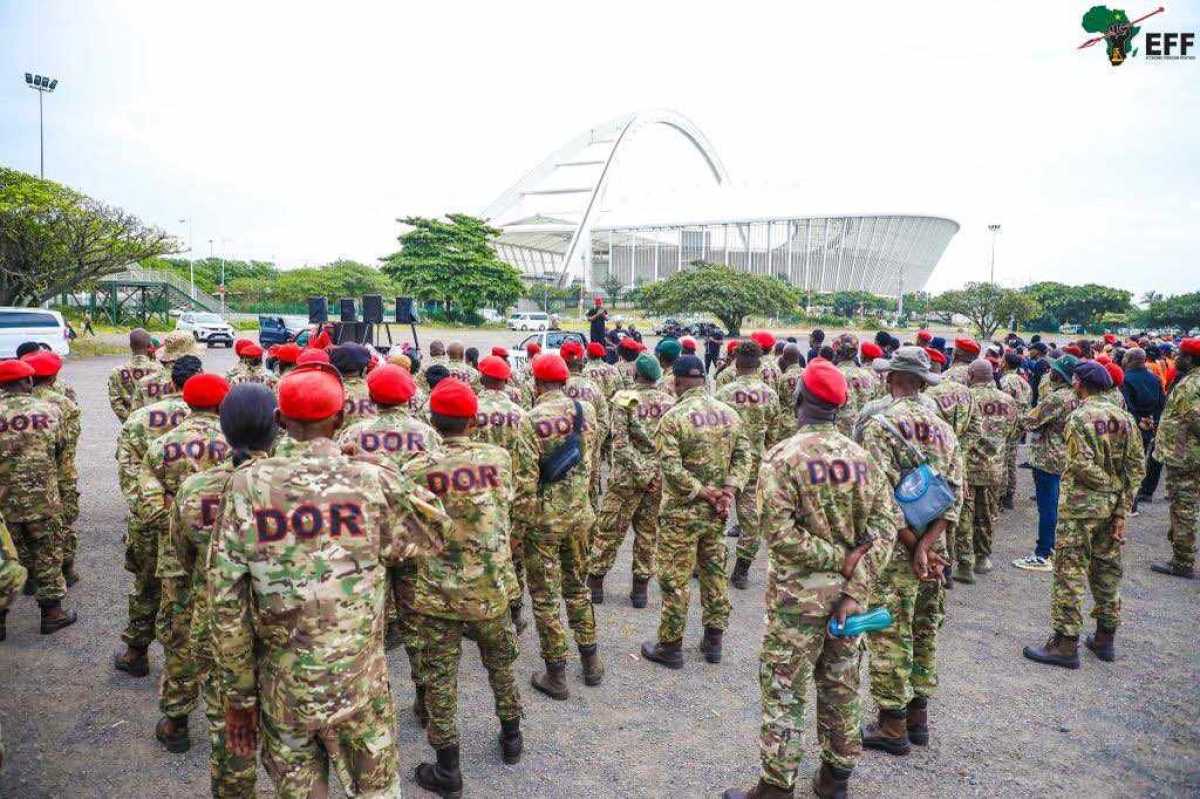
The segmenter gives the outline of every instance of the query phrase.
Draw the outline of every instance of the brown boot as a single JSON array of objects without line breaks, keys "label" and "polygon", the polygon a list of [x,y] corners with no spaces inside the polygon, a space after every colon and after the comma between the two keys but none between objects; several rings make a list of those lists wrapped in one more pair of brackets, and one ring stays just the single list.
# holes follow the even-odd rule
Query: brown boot
[{"label": "brown boot", "polygon": [[728,789],[722,795],[722,799],[791,799],[795,796],[793,789],[784,789],[760,779],[756,786],[748,791],[737,789]]},{"label": "brown boot", "polygon": [[147,649],[128,646],[125,651],[114,655],[114,667],[118,670],[123,671],[135,677],[147,677],[149,669]]},{"label": "brown boot", "polygon": [[163,716],[155,727],[155,738],[163,744],[167,751],[174,753],[184,753],[190,749],[190,738],[188,732],[188,720],[186,716],[178,718]]},{"label": "brown boot", "polygon": [[591,594],[591,600],[593,605],[603,604],[604,600],[604,589],[603,585],[604,577],[602,576],[589,575],[587,579],[587,584]]},{"label": "brown boot", "polygon": [[604,668],[598,653],[598,648],[596,644],[578,647],[581,659],[585,685],[592,687],[600,685],[604,674]]},{"label": "brown boot", "polygon": [[683,665],[682,650],[682,641],[668,642],[647,641],[642,643],[641,652],[642,656],[648,660],[658,663],[672,669],[682,669]]},{"label": "brown boot", "polygon": [[711,627],[705,627],[704,636],[700,644],[700,650],[704,655],[707,662],[711,664],[720,664],[722,655],[722,644],[723,630]]},{"label": "brown boot", "polygon": [[735,588],[743,590],[747,588],[748,584],[748,572],[751,564],[750,560],[740,557],[736,560],[735,565],[730,577],[730,582]]},{"label": "brown boot", "polygon": [[916,696],[908,705],[906,722],[908,739],[913,745],[926,746],[929,740],[927,698]]},{"label": "brown boot", "polygon": [[552,698],[558,700],[565,700],[570,696],[565,679],[565,661],[546,661],[546,671],[532,676],[531,683],[534,688]]},{"label": "brown boot", "polygon": [[887,710],[880,707],[876,724],[868,725],[862,729],[862,743],[864,747],[883,751],[893,755],[901,756],[909,754],[911,746],[908,738],[906,720],[907,710]]},{"label": "brown boot", "polygon": [[1096,633],[1086,637],[1085,644],[1101,661],[1110,662],[1115,661],[1115,648],[1114,644],[1115,630],[1105,630],[1097,625]]},{"label": "brown boot", "polygon": [[59,600],[40,603],[41,609],[41,615],[40,634],[45,635],[52,634],[75,623],[77,619],[77,614],[74,610],[64,611]]},{"label": "brown boot", "polygon": [[646,608],[648,600],[648,588],[649,578],[641,578],[634,576],[630,596],[631,605],[635,608]]},{"label": "brown boot", "polygon": [[848,782],[851,772],[850,770],[835,767],[823,762],[820,768],[814,775],[812,785],[814,794],[822,799],[846,799]]},{"label": "brown boot", "polygon": [[414,714],[422,728],[426,728],[428,724],[429,720],[428,710],[425,701],[425,688],[418,686],[415,690],[415,696],[412,708]]},{"label": "brown boot", "polygon": [[1042,663],[1073,669],[1079,669],[1078,636],[1066,636],[1055,631],[1042,647],[1025,646],[1022,652],[1026,658]]},{"label": "brown boot", "polygon": [[528,628],[528,622],[523,615],[523,603],[519,601],[510,604],[510,614],[516,635],[520,636]]}]

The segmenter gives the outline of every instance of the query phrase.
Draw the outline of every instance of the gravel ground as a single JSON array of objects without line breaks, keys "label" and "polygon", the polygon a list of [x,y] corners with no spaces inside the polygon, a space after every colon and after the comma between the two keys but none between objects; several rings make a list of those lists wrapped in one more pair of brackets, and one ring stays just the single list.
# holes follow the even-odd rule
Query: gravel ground
[{"label": "gravel ground", "polygon": [[[1029,473],[1021,470],[1018,509],[1003,514],[995,546],[998,569],[976,585],[951,591],[939,651],[941,687],[931,707],[932,745],[904,759],[867,752],[855,774],[852,788],[858,796],[1200,796],[1200,732],[1195,709],[1200,698],[1196,619],[1200,585],[1149,573],[1149,563],[1167,557],[1166,505],[1158,500],[1132,521],[1126,554],[1125,609],[1116,664],[1103,664],[1084,651],[1082,670],[1073,672],[1036,665],[1020,657],[1021,645],[1041,642],[1048,631],[1049,576],[1018,571],[1007,564],[1030,548],[1036,524]],[[734,609],[721,666],[706,665],[695,648],[701,633],[698,598],[693,592],[685,669],[671,672],[639,659],[639,642],[655,635],[659,597],[655,586],[648,610],[628,606],[628,542],[609,580],[609,601],[596,609],[607,674],[602,687],[584,688],[575,658],[569,664],[572,697],[555,703],[524,687],[539,661],[533,628],[524,633],[516,669],[527,705],[524,760],[515,768],[501,764],[487,679],[473,651],[463,659],[460,716],[466,792],[475,796],[574,797],[716,797],[723,788],[756,780],[759,701],[757,655],[762,629],[763,555],[754,566],[749,590],[733,593]],[[122,568],[125,505],[118,492],[113,457],[118,426],[105,401],[104,382],[117,357],[71,362],[66,375],[83,400],[83,435],[79,455],[82,495],[80,571],[83,577],[67,601],[80,612],[80,623],[54,636],[38,636],[36,604],[20,596],[9,616],[9,640],[0,645],[0,712],[8,751],[0,777],[0,798],[206,796],[208,748],[202,712],[192,715],[193,748],[185,755],[166,754],[153,738],[162,652],[152,648],[152,678],[138,680],[112,670],[111,659],[125,621],[129,577]],[[407,707],[411,701],[407,661],[400,652],[389,659],[399,708],[397,731],[407,796],[427,795],[410,782],[411,768],[432,755]],[[806,719],[806,756],[799,779],[807,781],[817,761],[811,709]],[[513,344],[518,335],[467,333],[461,338],[477,345],[493,340]],[[233,363],[231,352],[214,349],[206,361],[221,371]],[[270,796],[270,783],[260,771],[260,794]]]}]

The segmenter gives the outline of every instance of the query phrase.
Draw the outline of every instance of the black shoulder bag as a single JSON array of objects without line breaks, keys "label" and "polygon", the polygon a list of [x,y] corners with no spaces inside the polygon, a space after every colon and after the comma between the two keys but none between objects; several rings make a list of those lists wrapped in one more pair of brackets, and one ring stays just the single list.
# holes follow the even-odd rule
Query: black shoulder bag
[{"label": "black shoulder bag", "polygon": [[551,452],[539,460],[539,491],[548,485],[564,480],[575,466],[582,461],[581,434],[583,419],[583,409],[579,401],[574,400],[575,413],[572,432]]}]

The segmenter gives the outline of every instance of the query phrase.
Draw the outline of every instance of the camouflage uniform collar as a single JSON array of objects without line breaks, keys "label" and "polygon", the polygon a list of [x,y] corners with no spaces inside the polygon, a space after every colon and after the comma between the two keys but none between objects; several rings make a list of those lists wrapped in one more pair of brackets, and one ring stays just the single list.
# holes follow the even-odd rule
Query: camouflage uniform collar
[{"label": "camouflage uniform collar", "polygon": [[405,405],[386,405],[376,404],[377,413],[379,416],[400,415],[408,415],[408,410]]},{"label": "camouflage uniform collar", "polygon": [[678,400],[681,402],[686,399],[696,396],[704,396],[707,392],[706,387],[702,385],[687,390],[682,394],[678,396]]},{"label": "camouflage uniform collar", "polygon": [[486,395],[498,395],[505,398],[509,398],[503,389],[495,389],[483,387],[479,393],[479,398],[481,399]]},{"label": "camouflage uniform collar", "polygon": [[535,404],[538,405],[566,396],[562,389],[554,389],[543,393],[537,397]]},{"label": "camouflage uniform collar", "polygon": [[297,441],[293,439],[292,457],[296,458],[308,456],[321,457],[332,457],[340,454],[340,448],[333,439],[325,438],[319,438],[306,441]]},{"label": "camouflage uniform collar", "polygon": [[807,433],[828,432],[831,430],[836,430],[836,421],[816,420],[812,420],[799,423],[798,432],[802,434]]},{"label": "camouflage uniform collar", "polygon": [[447,436],[442,439],[443,448],[447,449],[469,449],[479,442],[469,436]]}]

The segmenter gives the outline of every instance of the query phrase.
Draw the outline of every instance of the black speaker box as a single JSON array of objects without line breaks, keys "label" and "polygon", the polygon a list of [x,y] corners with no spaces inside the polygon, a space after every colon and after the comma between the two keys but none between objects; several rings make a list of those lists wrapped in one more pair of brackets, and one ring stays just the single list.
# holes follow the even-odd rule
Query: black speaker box
[{"label": "black speaker box", "polygon": [[340,299],[340,318],[342,322],[356,322],[357,320],[354,299]]},{"label": "black speaker box", "polygon": [[323,297],[309,297],[307,301],[308,307],[309,323],[323,323],[328,321],[328,307],[327,300]]},{"label": "black speaker box", "polygon": [[362,299],[363,321],[367,323],[378,324],[383,322],[383,301],[381,295],[375,295],[364,295]]},{"label": "black speaker box", "polygon": [[416,324],[417,318],[413,306],[413,298],[409,297],[396,297],[396,322],[400,324]]}]

